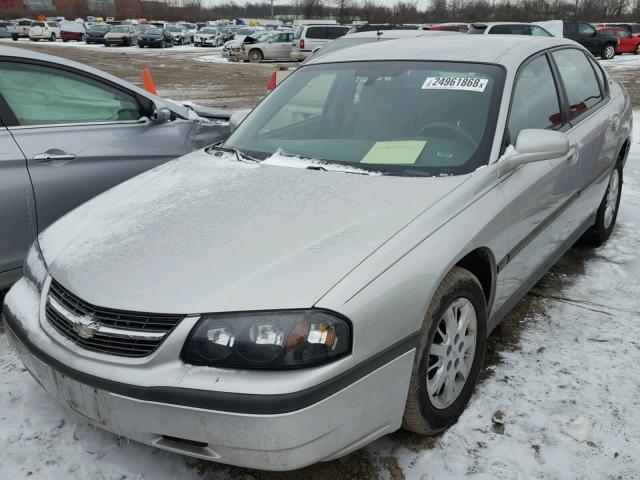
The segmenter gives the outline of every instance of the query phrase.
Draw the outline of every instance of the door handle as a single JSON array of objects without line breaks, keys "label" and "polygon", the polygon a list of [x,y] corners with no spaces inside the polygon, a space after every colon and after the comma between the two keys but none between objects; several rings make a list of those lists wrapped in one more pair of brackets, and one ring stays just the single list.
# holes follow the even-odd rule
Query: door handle
[{"label": "door handle", "polygon": [[579,151],[576,145],[572,145],[569,149],[569,152],[567,156],[567,161],[568,165],[573,166],[577,164],[579,157]]},{"label": "door handle", "polygon": [[34,155],[33,160],[38,162],[61,161],[70,161],[75,159],[78,157],[74,154],[70,154],[65,152],[58,151],[54,152],[52,151],[46,152],[39,154]]}]

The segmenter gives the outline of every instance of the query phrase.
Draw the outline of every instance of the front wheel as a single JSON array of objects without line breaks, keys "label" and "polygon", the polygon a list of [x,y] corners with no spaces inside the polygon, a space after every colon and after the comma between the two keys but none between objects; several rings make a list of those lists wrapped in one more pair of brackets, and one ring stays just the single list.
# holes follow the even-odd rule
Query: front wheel
[{"label": "front wheel", "polygon": [[635,51],[635,55],[640,55],[640,45],[639,43],[636,47]]},{"label": "front wheel", "polygon": [[615,54],[615,48],[613,45],[609,44],[610,45],[605,45],[605,46],[602,51],[601,58],[607,60],[614,58]]},{"label": "front wheel", "polygon": [[455,423],[466,407],[479,376],[484,356],[487,332],[487,308],[482,288],[477,278],[466,269],[454,267],[446,276],[438,288],[428,309],[422,325],[419,344],[415,356],[410,386],[403,419],[403,428],[419,434],[432,435],[439,433]]},{"label": "front wheel", "polygon": [[588,245],[596,247],[605,243],[612,234],[617,218],[621,196],[623,177],[622,167],[619,163],[614,169],[609,179],[609,182],[603,199],[596,213],[596,219],[594,225],[587,230],[581,239],[582,242]]},{"label": "front wheel", "polygon": [[49,39],[50,42],[55,42],[56,40],[56,36],[53,32],[53,35],[52,33]]},{"label": "front wheel", "polygon": [[249,52],[248,57],[249,57],[249,61],[253,63],[258,63],[262,61],[263,57],[263,55],[261,51],[257,49],[254,49]]}]

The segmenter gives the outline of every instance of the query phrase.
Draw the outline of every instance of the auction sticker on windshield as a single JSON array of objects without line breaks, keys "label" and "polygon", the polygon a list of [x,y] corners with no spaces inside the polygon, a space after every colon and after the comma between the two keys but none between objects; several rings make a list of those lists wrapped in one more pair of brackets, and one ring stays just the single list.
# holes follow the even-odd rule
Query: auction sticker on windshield
[{"label": "auction sticker on windshield", "polygon": [[427,77],[421,88],[423,89],[446,90],[459,90],[480,92],[484,92],[489,80],[485,78],[469,77],[455,77]]}]

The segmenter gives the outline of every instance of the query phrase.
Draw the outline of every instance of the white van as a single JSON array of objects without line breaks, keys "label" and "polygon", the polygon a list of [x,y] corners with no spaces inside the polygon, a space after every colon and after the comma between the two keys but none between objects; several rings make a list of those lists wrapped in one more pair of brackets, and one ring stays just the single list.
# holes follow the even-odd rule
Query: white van
[{"label": "white van", "polygon": [[328,25],[300,25],[296,30],[294,34],[293,47],[291,54],[292,59],[300,61],[304,60],[314,52],[328,43],[333,40],[343,36],[349,31],[351,27],[340,25]]}]

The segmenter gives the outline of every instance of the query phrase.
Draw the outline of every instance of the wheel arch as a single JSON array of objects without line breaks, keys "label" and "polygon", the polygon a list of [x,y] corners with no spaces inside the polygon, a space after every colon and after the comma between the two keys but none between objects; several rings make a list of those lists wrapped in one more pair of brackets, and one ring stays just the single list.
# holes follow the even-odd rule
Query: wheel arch
[{"label": "wheel arch", "polygon": [[495,297],[497,280],[497,264],[492,251],[487,247],[478,247],[465,254],[454,264],[452,268],[456,266],[466,269],[476,277],[481,285],[485,297],[487,308],[487,315],[490,314],[493,303]]}]

